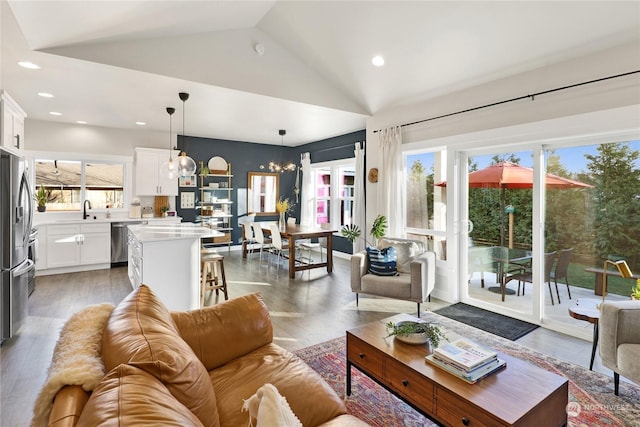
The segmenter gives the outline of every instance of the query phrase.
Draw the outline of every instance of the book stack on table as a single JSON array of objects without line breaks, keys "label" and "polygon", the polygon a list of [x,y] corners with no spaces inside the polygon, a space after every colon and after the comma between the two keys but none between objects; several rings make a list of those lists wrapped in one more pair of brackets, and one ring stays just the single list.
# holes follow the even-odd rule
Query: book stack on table
[{"label": "book stack on table", "polygon": [[457,376],[467,382],[473,384],[505,367],[506,362],[498,358],[496,352],[478,344],[465,338],[460,338],[435,349],[432,354],[425,356],[426,361],[447,371]]}]

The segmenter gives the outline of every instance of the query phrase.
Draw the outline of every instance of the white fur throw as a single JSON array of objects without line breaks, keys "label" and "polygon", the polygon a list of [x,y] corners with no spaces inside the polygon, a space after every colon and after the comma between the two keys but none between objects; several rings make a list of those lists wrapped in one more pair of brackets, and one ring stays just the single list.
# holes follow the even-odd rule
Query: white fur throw
[{"label": "white fur throw", "polygon": [[242,408],[243,412],[248,410],[250,415],[249,426],[252,426],[252,419],[256,419],[256,427],[268,427],[272,426],[285,427],[302,427],[302,424],[291,409],[285,397],[280,394],[276,387],[271,384],[267,383],[257,390],[255,394],[245,401]]},{"label": "white fur throw", "polygon": [[62,329],[54,350],[53,356],[46,381],[35,402],[32,427],[46,426],[56,393],[65,385],[81,385],[84,390],[91,391],[96,387],[105,374],[105,368],[101,356],[103,331],[109,317],[114,308],[113,304],[105,303],[87,307],[71,316]]}]

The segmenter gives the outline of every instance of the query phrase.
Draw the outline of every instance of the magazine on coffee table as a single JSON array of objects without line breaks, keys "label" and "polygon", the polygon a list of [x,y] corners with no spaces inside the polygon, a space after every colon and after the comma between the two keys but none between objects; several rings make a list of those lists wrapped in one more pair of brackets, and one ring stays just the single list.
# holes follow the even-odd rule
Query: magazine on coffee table
[{"label": "magazine on coffee table", "polygon": [[480,367],[497,358],[497,352],[480,345],[466,338],[460,338],[435,349],[433,353],[434,357],[439,360],[453,365],[463,371],[469,372],[476,368]]},{"label": "magazine on coffee table", "polygon": [[457,368],[451,364],[445,363],[435,357],[434,354],[425,355],[425,360],[430,363],[456,376],[469,384],[474,384],[481,380],[506,367],[506,361],[497,358],[470,372],[466,372]]}]

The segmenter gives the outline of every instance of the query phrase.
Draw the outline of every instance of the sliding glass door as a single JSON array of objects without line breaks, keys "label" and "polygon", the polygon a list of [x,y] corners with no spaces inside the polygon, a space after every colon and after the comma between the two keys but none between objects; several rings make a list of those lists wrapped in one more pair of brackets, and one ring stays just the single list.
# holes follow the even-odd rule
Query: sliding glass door
[{"label": "sliding glass door", "polygon": [[466,259],[467,282],[461,284],[461,298],[474,305],[511,315],[518,313],[517,317],[528,318],[532,316],[537,287],[533,283],[533,264],[534,260],[532,220],[533,214],[533,189],[534,179],[532,151],[513,152],[468,152],[463,156],[461,164],[467,165],[466,173],[462,177],[462,185],[466,194],[466,204],[464,208],[463,223],[468,224],[466,232],[463,236]]}]

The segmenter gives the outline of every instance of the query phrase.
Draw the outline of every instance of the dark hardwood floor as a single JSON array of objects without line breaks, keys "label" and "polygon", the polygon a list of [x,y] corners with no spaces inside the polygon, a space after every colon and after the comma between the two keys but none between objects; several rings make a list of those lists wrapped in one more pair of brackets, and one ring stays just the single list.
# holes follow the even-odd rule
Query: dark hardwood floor
[{"label": "dark hardwood floor", "polygon": [[[257,254],[250,255],[251,260],[243,260],[239,251],[220,251],[225,257],[225,267],[230,298],[254,292],[260,292],[269,308],[274,326],[274,342],[289,350],[298,349],[344,335],[345,330],[399,313],[415,314],[416,307],[414,303],[360,295],[359,308],[355,304],[355,297],[349,287],[349,261],[334,256],[334,272],[330,276],[322,268],[297,275],[296,279],[289,279],[286,267],[282,266],[277,276],[275,266],[259,265]],[[36,289],[29,299],[29,316],[19,334],[0,346],[0,383],[1,389],[0,426],[29,426],[33,405],[43,384],[60,329],[71,315],[87,305],[105,302],[118,303],[131,291],[126,266],[113,269],[38,277]],[[521,340],[530,347],[585,366],[591,347],[590,343],[539,328]],[[422,306],[422,310],[433,310],[447,304],[435,300]],[[205,304],[216,304],[216,296],[208,295]]]}]

